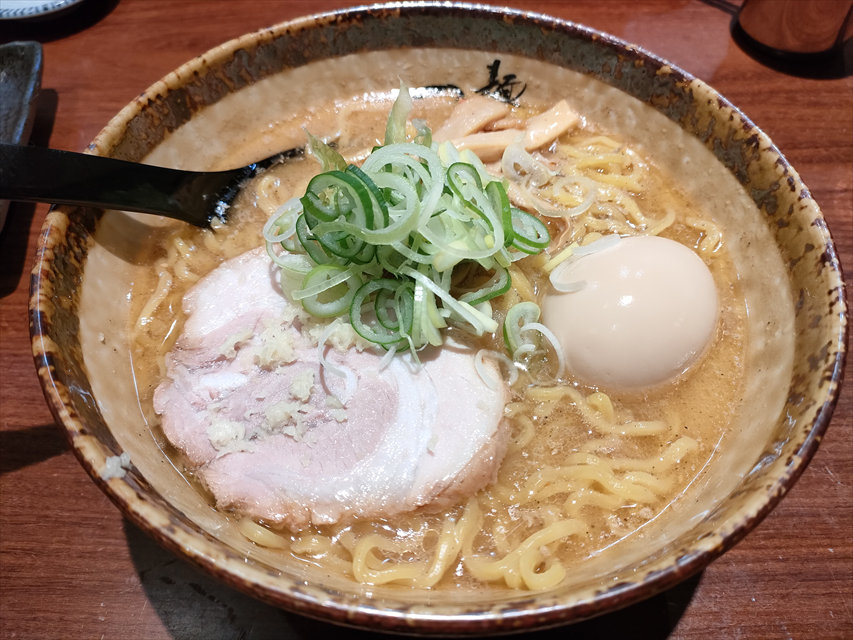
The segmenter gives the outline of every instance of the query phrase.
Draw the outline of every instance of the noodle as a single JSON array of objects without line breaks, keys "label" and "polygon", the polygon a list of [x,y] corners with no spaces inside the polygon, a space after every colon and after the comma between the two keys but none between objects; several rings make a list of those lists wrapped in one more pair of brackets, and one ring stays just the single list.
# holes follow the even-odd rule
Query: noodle
[{"label": "noodle", "polygon": [[160,271],[158,282],[155,290],[149,298],[139,314],[136,324],[137,331],[150,323],[155,312],[168,294],[172,286],[172,280],[171,275],[164,264]]},{"label": "noodle", "polygon": [[420,588],[432,587],[438,582],[456,559],[465,542],[471,539],[476,532],[476,510],[470,503],[457,523],[450,519],[445,520],[438,540],[432,553],[432,560],[428,563],[401,563],[395,566],[375,567],[380,562],[374,552],[374,548],[385,552],[400,555],[406,550],[404,543],[392,541],[375,534],[364,537],[357,543],[353,553],[353,573],[358,581],[373,584],[384,584],[390,582],[397,582]]}]

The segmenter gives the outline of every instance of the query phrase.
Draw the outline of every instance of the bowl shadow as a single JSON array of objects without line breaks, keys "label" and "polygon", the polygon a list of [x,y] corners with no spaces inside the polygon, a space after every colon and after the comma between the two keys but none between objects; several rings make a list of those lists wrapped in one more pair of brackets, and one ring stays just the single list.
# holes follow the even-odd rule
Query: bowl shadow
[{"label": "bowl shadow", "polygon": [[[260,640],[271,638],[302,640],[331,637],[341,640],[360,640],[402,637],[375,632],[346,628],[294,614],[254,599],[216,580],[158,545],[147,534],[125,519],[124,529],[131,558],[148,601],[172,637],[181,640],[210,639]],[[668,638],[687,608],[701,580],[701,573],[662,593],[624,609],[571,625],[535,632],[524,632],[523,637],[535,640],[548,640],[568,637],[574,640],[600,640],[614,638],[622,640],[661,640]]]},{"label": "bowl shadow", "polygon": [[0,476],[25,468],[63,454],[69,450],[67,441],[59,428],[56,424],[51,423],[31,427],[11,428],[6,428],[0,432]]}]

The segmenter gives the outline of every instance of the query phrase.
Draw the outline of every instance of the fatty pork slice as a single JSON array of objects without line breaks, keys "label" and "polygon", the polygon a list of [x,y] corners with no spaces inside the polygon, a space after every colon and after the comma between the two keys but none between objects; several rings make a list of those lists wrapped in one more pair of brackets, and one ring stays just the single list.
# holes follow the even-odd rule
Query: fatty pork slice
[{"label": "fatty pork slice", "polygon": [[[472,350],[454,344],[424,355],[420,369],[406,356],[399,355],[380,371],[381,354],[354,346],[353,331],[346,323],[331,329],[311,319],[280,293],[269,257],[260,248],[226,262],[196,284],[182,300],[187,320],[175,347],[166,357],[167,377],[155,390],[154,403],[167,439],[185,454],[197,475],[214,496],[217,506],[272,523],[281,523],[293,528],[402,513],[426,505],[438,507],[453,504],[493,481],[505,450],[508,432],[503,415],[508,390],[490,388],[475,370]],[[338,375],[321,366],[317,343],[327,335],[325,358],[345,376]]]}]

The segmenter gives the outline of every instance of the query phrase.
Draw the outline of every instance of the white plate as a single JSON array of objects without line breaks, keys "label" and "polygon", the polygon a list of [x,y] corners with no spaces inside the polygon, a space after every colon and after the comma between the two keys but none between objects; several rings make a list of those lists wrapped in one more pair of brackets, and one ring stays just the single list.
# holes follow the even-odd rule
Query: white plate
[{"label": "white plate", "polygon": [[3,0],[0,10],[0,20],[9,20],[41,16],[63,10],[82,1],[83,0]]}]

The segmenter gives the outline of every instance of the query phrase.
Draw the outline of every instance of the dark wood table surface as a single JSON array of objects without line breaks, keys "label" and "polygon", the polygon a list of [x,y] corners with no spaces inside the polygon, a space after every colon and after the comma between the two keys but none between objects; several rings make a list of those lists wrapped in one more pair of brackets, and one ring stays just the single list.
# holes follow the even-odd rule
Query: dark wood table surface
[{"label": "dark wood table surface", "polygon": [[[80,468],[45,405],[30,354],[27,319],[28,282],[37,237],[48,207],[13,204],[0,238],[0,590],[0,636],[6,638],[257,638],[374,637],[370,634],[331,627],[269,607],[219,584],[164,550],[126,520]],[[677,588],[622,611],[535,637],[598,638],[664,638],[823,639],[853,637],[853,372],[849,372],[826,439],[797,485],[757,529],[705,571]],[[610,33],[651,50],[711,84],[767,132],[800,173],[826,215],[844,266],[853,274],[853,84],[851,59],[814,66],[768,66],[749,56],[732,38],[730,28],[739,3],[722,0],[509,0],[512,6],[560,16]],[[338,0],[217,0],[84,0],[74,11],[46,20],[0,24],[0,43],[25,38],[43,43],[45,69],[32,142],[62,149],[82,150],[114,114],[152,83],[187,60],[228,39],[298,16],[352,4]]]}]

